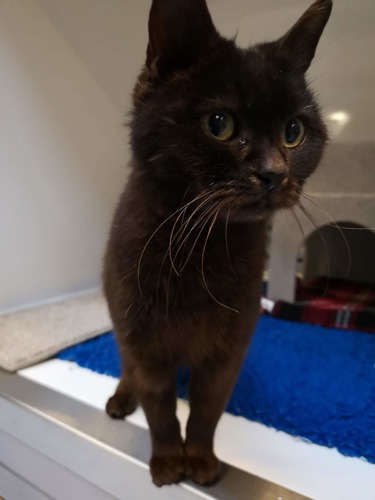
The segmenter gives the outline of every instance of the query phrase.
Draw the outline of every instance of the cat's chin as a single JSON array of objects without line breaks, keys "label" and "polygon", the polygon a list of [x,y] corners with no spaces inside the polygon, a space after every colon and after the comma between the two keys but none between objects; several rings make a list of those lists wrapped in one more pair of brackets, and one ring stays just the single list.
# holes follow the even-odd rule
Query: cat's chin
[{"label": "cat's chin", "polygon": [[246,206],[242,206],[231,209],[230,214],[230,220],[233,222],[246,222],[266,220],[272,215],[275,210],[268,206],[259,206],[250,205]]},{"label": "cat's chin", "polygon": [[295,196],[285,199],[279,199],[275,198],[271,200],[267,198],[262,199],[255,204],[253,203],[244,203],[230,208],[230,219],[235,222],[258,221],[265,220],[271,217],[276,211],[284,209],[289,209],[296,205],[299,200],[299,196]]}]

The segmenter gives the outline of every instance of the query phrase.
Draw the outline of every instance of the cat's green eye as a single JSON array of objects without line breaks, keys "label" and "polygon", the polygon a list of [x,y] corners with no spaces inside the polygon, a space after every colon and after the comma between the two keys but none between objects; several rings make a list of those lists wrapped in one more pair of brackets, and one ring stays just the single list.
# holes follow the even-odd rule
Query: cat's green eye
[{"label": "cat's green eye", "polygon": [[232,116],[229,113],[222,111],[207,115],[203,119],[203,125],[206,132],[214,138],[221,141],[227,141],[233,136],[235,129],[234,121]]},{"label": "cat's green eye", "polygon": [[303,141],[305,137],[305,128],[301,120],[296,118],[291,120],[285,125],[282,136],[282,140],[285,147],[290,148],[294,148],[300,145]]}]

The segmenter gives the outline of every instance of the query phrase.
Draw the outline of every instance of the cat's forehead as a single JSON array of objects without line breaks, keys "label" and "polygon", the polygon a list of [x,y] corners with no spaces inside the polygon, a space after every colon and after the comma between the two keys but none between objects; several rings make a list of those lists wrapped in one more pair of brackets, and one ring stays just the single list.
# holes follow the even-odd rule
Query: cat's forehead
[{"label": "cat's forehead", "polygon": [[289,114],[291,110],[297,109],[305,103],[307,96],[304,78],[297,78],[283,72],[275,63],[273,59],[263,52],[262,47],[254,47],[247,50],[234,48],[214,57],[197,73],[196,77],[192,83],[196,90],[197,97],[201,106],[208,109],[223,108],[236,110],[237,109],[253,111],[271,110],[280,115]]}]

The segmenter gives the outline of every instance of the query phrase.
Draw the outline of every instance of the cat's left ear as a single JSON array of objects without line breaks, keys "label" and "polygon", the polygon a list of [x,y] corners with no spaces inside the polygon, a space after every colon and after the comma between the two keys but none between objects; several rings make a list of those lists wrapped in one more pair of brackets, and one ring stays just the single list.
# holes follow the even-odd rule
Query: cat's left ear
[{"label": "cat's left ear", "polygon": [[277,42],[278,46],[278,50],[282,57],[288,60],[288,66],[296,72],[305,73],[309,67],[315,55],[316,49],[324,29],[329,19],[332,9],[332,0],[316,0],[291,29]]},{"label": "cat's left ear", "polygon": [[153,0],[149,20],[149,40],[146,65],[150,71],[156,72],[161,77],[165,77],[177,70],[186,69],[196,61],[203,52],[208,50],[219,36],[214,26],[205,0]]}]

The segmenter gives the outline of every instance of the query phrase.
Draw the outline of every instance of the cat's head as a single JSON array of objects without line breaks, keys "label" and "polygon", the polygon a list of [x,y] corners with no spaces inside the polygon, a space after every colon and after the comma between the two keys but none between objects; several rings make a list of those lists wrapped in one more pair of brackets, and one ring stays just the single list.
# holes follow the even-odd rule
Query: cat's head
[{"label": "cat's head", "polygon": [[158,185],[168,184],[177,200],[188,188],[195,196],[204,193],[214,193],[213,199],[219,199],[237,215],[263,217],[278,208],[291,207],[297,202],[305,181],[318,165],[327,139],[327,131],[320,115],[318,105],[307,85],[305,75],[315,54],[316,48],[332,9],[332,0],[317,0],[288,32],[277,41],[254,46],[245,50],[237,47],[235,43],[220,36],[213,25],[205,0],[153,0],[149,22],[149,41],[146,64],[140,76],[134,92],[134,108],[132,126],[132,146],[138,168]]}]

